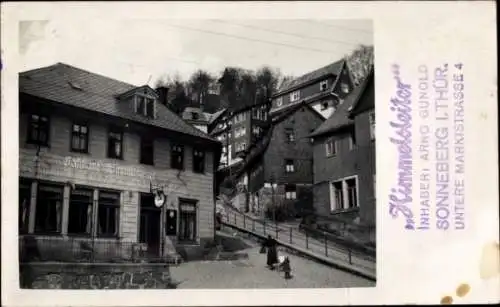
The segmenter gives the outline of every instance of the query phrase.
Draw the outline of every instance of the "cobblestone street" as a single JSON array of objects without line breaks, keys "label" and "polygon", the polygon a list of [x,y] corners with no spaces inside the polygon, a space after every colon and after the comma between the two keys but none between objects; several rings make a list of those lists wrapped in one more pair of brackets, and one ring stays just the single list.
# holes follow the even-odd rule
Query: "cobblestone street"
[{"label": "cobblestone street", "polygon": [[244,242],[252,246],[239,252],[248,253],[248,259],[244,259],[232,261],[210,261],[188,262],[171,268],[172,278],[179,283],[178,288],[190,289],[225,288],[330,288],[353,287],[375,287],[375,282],[317,263],[317,262],[279,251],[279,255],[286,255],[290,258],[293,278],[288,280],[284,279],[284,273],[270,270],[266,268],[266,254],[259,254],[259,247],[253,242],[246,240]]}]

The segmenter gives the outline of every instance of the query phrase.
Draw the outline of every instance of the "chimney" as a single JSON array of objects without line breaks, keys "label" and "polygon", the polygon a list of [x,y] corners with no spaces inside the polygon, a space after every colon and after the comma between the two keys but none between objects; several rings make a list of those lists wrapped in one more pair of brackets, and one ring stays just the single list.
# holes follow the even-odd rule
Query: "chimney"
[{"label": "chimney", "polygon": [[159,96],[160,103],[161,103],[166,106],[168,105],[168,94],[169,88],[164,86],[159,86],[156,90]]}]

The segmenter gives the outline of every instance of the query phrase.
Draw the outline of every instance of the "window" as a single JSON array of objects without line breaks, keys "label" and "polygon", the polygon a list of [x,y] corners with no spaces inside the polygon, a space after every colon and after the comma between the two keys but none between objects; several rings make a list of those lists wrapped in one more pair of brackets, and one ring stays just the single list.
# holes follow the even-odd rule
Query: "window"
[{"label": "window", "polygon": [[196,242],[197,236],[196,231],[197,233],[197,223],[196,208],[196,204],[192,202],[188,202],[184,200],[181,200],[179,206],[179,241],[184,242]]},{"label": "window", "polygon": [[242,143],[240,143],[236,145],[236,152],[244,151],[246,148],[246,143],[244,142]]},{"label": "window", "polygon": [[343,192],[343,185],[342,181],[338,181],[333,183],[332,182],[333,200],[331,207],[332,211],[335,210],[342,209],[344,205]]},{"label": "window", "polygon": [[335,140],[331,139],[330,139],[326,141],[325,146],[326,152],[326,156],[328,157],[336,155],[337,151],[337,143]]},{"label": "window", "polygon": [[193,171],[198,173],[202,173],[204,172],[205,162],[205,152],[201,150],[195,149],[193,149]]},{"label": "window", "polygon": [[285,199],[291,200],[295,200],[297,197],[296,189],[295,185],[286,185],[285,188]]},{"label": "window", "polygon": [[173,144],[171,150],[171,168],[180,170],[184,169],[184,160],[183,162],[184,154],[184,147],[181,145],[177,145]]},{"label": "window", "polygon": [[145,116],[149,117],[154,118],[155,104],[155,100],[153,99],[148,99],[147,97],[146,102],[146,111]]},{"label": "window", "polygon": [[28,137],[27,139],[28,143],[33,144],[47,146],[49,142],[49,137],[50,127],[49,118],[41,115],[32,114],[29,118],[28,129]]},{"label": "window", "polygon": [[99,236],[111,236],[115,237],[118,236],[119,217],[120,201],[120,194],[116,192],[99,191],[98,208],[98,215],[97,232]]},{"label": "window", "polygon": [[278,97],[276,100],[276,106],[279,107],[281,106],[283,102],[283,98],[282,97]]},{"label": "window", "polygon": [[349,93],[349,85],[345,83],[341,83],[341,91],[345,94]]},{"label": "window", "polygon": [[144,97],[139,95],[138,97],[137,95],[136,108],[136,113],[142,115],[149,117],[154,117],[155,105],[155,100],[151,98]]},{"label": "window", "polygon": [[326,110],[329,106],[329,102],[327,101],[325,101],[321,103],[321,110]]},{"label": "window", "polygon": [[239,127],[241,128],[236,128],[234,133],[234,137],[236,138],[246,135],[246,129],[243,127]]},{"label": "window", "polygon": [[93,190],[87,189],[73,189],[71,193],[69,205],[68,228],[68,234],[91,235],[92,215],[93,194]]},{"label": "window", "polygon": [[76,152],[84,153],[88,153],[88,126],[86,125],[77,124],[73,124],[72,128],[71,143],[71,151]]},{"label": "window", "polygon": [[191,112],[192,120],[198,120],[199,118],[199,114],[195,112]]},{"label": "window", "polygon": [[294,166],[294,161],[290,159],[286,159],[288,160],[285,160],[285,169],[287,173],[293,172],[295,171]]},{"label": "window", "polygon": [[111,128],[108,134],[108,158],[122,159],[123,157],[122,153],[123,145],[123,132],[118,129],[114,128]]},{"label": "window", "polygon": [[137,114],[144,115],[146,102],[145,99],[147,99],[143,96],[139,96],[137,97],[136,112]]},{"label": "window", "polygon": [[29,216],[30,205],[31,199],[31,182],[22,180],[20,180],[19,185],[19,197],[18,226],[19,234],[23,234],[28,232]]},{"label": "window", "polygon": [[375,113],[376,112],[372,111],[369,113],[370,129],[370,134],[371,140],[375,140]]},{"label": "window", "polygon": [[357,182],[357,177],[350,177],[352,178],[347,178],[331,183],[331,211],[342,209],[346,209],[358,207]]},{"label": "window", "polygon": [[327,88],[328,84],[328,80],[323,80],[325,81],[321,81],[320,84],[320,89],[321,91],[325,91]]},{"label": "window", "polygon": [[287,142],[295,142],[295,134],[293,128],[285,128],[285,135]]},{"label": "window", "polygon": [[294,102],[300,99],[300,91],[294,91],[296,92],[292,92],[290,95],[290,101],[293,102]]},{"label": "window", "polygon": [[356,142],[355,134],[353,133],[352,133],[348,136],[349,144],[349,150],[353,150],[355,148]]},{"label": "window", "polygon": [[147,137],[141,137],[140,152],[140,163],[143,164],[150,165],[154,165],[154,139]]},{"label": "window", "polygon": [[63,186],[40,184],[37,196],[35,219],[35,233],[61,233],[62,204],[63,202]]},{"label": "window", "polygon": [[357,196],[357,186],[355,177],[350,179],[346,180],[347,195],[347,199],[348,203],[347,204],[348,208],[358,207]]}]

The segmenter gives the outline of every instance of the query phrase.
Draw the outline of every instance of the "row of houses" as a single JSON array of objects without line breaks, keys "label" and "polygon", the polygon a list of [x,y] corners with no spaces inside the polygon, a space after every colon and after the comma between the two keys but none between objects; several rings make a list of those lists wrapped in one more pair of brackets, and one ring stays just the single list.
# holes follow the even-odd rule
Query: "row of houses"
[{"label": "row of houses", "polygon": [[223,109],[212,116],[207,132],[223,144],[223,149],[218,174],[218,184],[229,178],[241,188],[235,204],[245,211],[263,215],[269,207],[281,206],[297,217],[313,213],[322,216],[335,216],[373,226],[375,222],[375,150],[374,79],[373,70],[362,84],[355,85],[346,61],[341,60],[283,84],[271,98],[239,109]]},{"label": "row of houses", "polygon": [[146,249],[148,253],[161,257],[181,254],[186,257],[199,255],[215,241],[215,208],[216,198],[225,182],[235,182],[242,192],[237,197],[243,210],[262,213],[279,198],[298,213],[316,212],[325,215],[346,215],[354,219],[359,216],[363,223],[374,224],[374,115],[373,72],[360,87],[354,85],[345,61],[339,61],[284,84],[271,99],[256,100],[253,104],[207,113],[201,108],[188,108],[179,116],[168,108],[168,88],[132,85],[62,63],[19,73],[19,234],[21,239],[29,237],[40,241],[98,241],[109,250],[111,246]]}]

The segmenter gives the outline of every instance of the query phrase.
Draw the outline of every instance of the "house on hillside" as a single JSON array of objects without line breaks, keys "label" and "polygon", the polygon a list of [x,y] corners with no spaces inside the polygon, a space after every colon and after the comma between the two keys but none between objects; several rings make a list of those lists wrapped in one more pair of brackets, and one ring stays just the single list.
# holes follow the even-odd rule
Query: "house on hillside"
[{"label": "house on hillside", "polygon": [[289,81],[282,84],[278,92],[273,95],[270,115],[273,116],[277,112],[290,107],[304,102],[308,104],[326,119],[331,116],[337,106],[352,90],[354,86],[353,80],[346,61],[341,60],[306,74],[298,78]]},{"label": "house on hillside", "polygon": [[323,117],[308,104],[300,104],[290,108],[284,109],[280,112],[275,113],[272,119],[272,129],[268,130],[265,138],[266,142],[252,160],[247,159],[247,170],[242,174],[248,178],[247,187],[249,195],[248,210],[262,215],[265,210],[280,204],[286,207],[288,212],[293,215],[307,212],[312,209],[313,159],[312,145],[308,136],[313,130],[323,122]]},{"label": "house on hillside", "polygon": [[190,107],[186,107],[183,112],[182,115],[183,120],[203,132],[206,133],[208,132],[208,125],[210,120],[211,114],[209,113],[203,112],[201,108]]},{"label": "house on hillside", "polygon": [[309,136],[313,139],[314,153],[314,206],[318,215],[339,217],[343,219],[352,221],[358,218],[363,225],[375,225],[375,192],[374,187],[375,167],[374,123],[370,122],[374,117],[374,77],[372,71],[362,84],[355,88],[338,107],[334,113]]},{"label": "house on hillside", "polygon": [[214,174],[220,159],[221,146],[219,142],[185,122],[166,107],[165,99],[167,91],[156,91],[148,86],[135,86],[58,62],[54,65],[19,73],[19,138],[19,233],[21,240],[24,236],[35,237],[42,252],[54,246],[67,246],[73,253],[87,241],[95,242],[95,252],[115,253],[115,257],[127,257],[136,247],[160,258],[177,253],[188,256],[201,253],[206,245],[214,241],[214,219],[215,211]]}]

